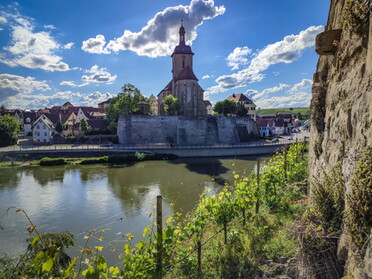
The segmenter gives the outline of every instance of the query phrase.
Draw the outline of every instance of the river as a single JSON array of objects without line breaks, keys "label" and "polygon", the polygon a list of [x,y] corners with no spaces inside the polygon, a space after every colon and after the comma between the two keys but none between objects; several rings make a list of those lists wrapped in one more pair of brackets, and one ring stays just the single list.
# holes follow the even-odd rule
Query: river
[{"label": "river", "polygon": [[[118,262],[117,251],[121,251],[126,240],[125,233],[135,234],[137,240],[141,236],[143,228],[152,224],[153,220],[149,215],[153,213],[157,195],[163,195],[163,208],[164,220],[176,211],[188,212],[196,205],[201,194],[207,187],[218,188],[226,182],[233,182],[233,171],[250,173],[253,169],[256,161],[256,157],[239,157],[238,159],[228,158],[221,159],[213,158],[201,158],[179,159],[171,161],[147,161],[121,166],[93,165],[85,166],[31,167],[0,168],[0,256],[7,255],[11,257],[15,257],[24,252],[27,246],[25,241],[30,235],[26,229],[29,225],[25,216],[20,212],[16,213],[15,209],[22,208],[28,215],[40,233],[69,231],[74,234],[76,241],[75,247],[68,252],[73,256],[77,255],[79,250],[85,243],[84,237],[90,229],[97,229],[96,236],[102,235],[105,239],[98,244],[91,240],[89,246],[99,245],[104,247],[104,253],[111,264]],[[9,207],[13,207],[6,213]]]}]

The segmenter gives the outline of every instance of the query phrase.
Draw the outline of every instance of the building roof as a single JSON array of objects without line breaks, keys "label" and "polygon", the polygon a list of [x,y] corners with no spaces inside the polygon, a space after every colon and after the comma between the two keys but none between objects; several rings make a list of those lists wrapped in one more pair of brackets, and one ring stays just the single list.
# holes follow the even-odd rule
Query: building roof
[{"label": "building roof", "polygon": [[105,119],[91,119],[87,120],[87,121],[89,125],[90,125],[92,129],[98,129],[103,131],[108,129],[108,121]]},{"label": "building roof", "polygon": [[110,103],[111,99],[110,97],[109,99],[100,103],[98,103],[98,105],[102,105]]},{"label": "building roof", "polygon": [[184,67],[176,79],[176,81],[181,80],[194,80],[198,81],[198,80],[192,70],[189,66]]},{"label": "building roof", "polygon": [[26,122],[26,119],[29,118],[30,120],[29,124],[30,123],[32,123],[35,119],[36,121],[37,115],[35,111],[24,111],[23,114],[23,121]]},{"label": "building roof", "polygon": [[191,55],[195,54],[192,52],[191,47],[185,44],[186,45],[178,45],[176,46],[172,55],[175,54],[193,54]]},{"label": "building roof", "polygon": [[237,102],[247,102],[249,101],[253,103],[250,99],[243,94],[241,93],[237,94],[234,94],[228,97],[227,100]]},{"label": "building roof", "polygon": [[208,106],[212,106],[211,102],[208,100],[203,100],[205,106],[207,107]]}]

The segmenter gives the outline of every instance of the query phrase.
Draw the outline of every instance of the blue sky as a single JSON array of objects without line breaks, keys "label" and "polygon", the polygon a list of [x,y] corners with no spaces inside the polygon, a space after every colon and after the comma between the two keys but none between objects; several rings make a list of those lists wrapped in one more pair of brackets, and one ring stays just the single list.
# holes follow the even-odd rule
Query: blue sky
[{"label": "blue sky", "polygon": [[0,103],[10,108],[32,109],[60,105],[67,101],[77,105],[96,105],[119,92],[124,83],[133,83],[146,96],[157,95],[171,79],[171,53],[178,41],[178,30],[182,18],[186,29],[186,38],[194,53],[194,71],[205,93],[205,97],[213,102],[222,100],[234,93],[246,93],[260,108],[308,106],[310,101],[312,77],[318,57],[314,50],[314,37],[324,29],[329,7],[328,0],[269,0],[265,1],[245,0],[118,0],[103,1],[39,0],[1,1],[0,12]]}]

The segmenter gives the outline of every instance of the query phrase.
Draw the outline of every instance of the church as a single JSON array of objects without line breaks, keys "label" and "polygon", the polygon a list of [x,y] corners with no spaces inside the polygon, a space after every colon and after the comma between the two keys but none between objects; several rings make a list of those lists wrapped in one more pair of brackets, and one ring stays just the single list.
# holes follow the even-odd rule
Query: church
[{"label": "church", "polygon": [[207,115],[206,103],[204,101],[204,91],[198,83],[198,80],[193,71],[193,53],[190,46],[186,45],[185,40],[185,35],[186,31],[181,20],[181,26],[179,30],[179,44],[176,46],[172,55],[172,79],[158,95],[157,101],[158,105],[158,109],[157,111],[159,115],[165,115],[163,100],[167,95],[171,95],[178,99],[181,107],[180,110],[179,115],[188,116],[200,116]]}]

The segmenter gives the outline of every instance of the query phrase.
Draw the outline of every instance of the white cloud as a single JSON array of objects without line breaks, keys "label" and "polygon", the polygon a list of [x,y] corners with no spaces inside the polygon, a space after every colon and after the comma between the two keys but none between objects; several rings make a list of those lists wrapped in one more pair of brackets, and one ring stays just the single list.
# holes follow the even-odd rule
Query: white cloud
[{"label": "white cloud", "polygon": [[109,93],[110,92],[103,93],[99,93],[101,92],[97,91],[90,94],[82,96],[81,100],[80,98],[80,102],[82,105],[91,106],[97,106],[97,104],[108,100],[114,96]]},{"label": "white cloud", "polygon": [[90,68],[90,69],[85,71],[85,72],[91,74],[89,75],[83,75],[81,79],[82,79],[83,83],[81,84],[76,84],[75,82],[71,81],[63,81],[59,84],[61,85],[75,87],[82,87],[88,85],[92,83],[105,83],[109,84],[116,80],[117,76],[117,75],[112,76],[107,70],[106,68],[99,68],[99,65],[95,65]]},{"label": "white cloud", "polygon": [[201,78],[204,79],[209,79],[215,77],[212,75],[206,74],[208,75],[205,75]]},{"label": "white cloud", "polygon": [[62,47],[65,49],[70,49],[75,45],[73,44],[75,43],[71,42],[66,44]]},{"label": "white cloud", "polygon": [[6,74],[0,74],[0,100],[2,101],[9,97],[21,94],[27,94],[31,93],[35,91],[45,91],[50,90],[50,88],[46,81],[38,81],[31,77],[24,77],[16,75]]},{"label": "white cloud", "polygon": [[268,45],[257,53],[257,54],[251,61],[246,68],[241,70],[236,73],[221,76],[216,79],[217,85],[212,87],[208,88],[208,92],[212,94],[226,91],[231,89],[243,87],[250,83],[261,81],[264,77],[263,72],[269,68],[272,65],[279,63],[291,63],[297,60],[305,49],[314,45],[316,35],[324,30],[324,26],[310,26],[310,27],[296,35],[291,35],[284,37],[281,41]]},{"label": "white cloud", "polygon": [[264,90],[260,92],[256,90],[247,90],[247,94],[249,94],[253,100],[257,100],[262,98],[270,93],[272,93],[280,91],[287,87],[289,87],[289,85],[280,83],[279,86],[275,86],[271,88],[264,89]]},{"label": "white cloud", "polygon": [[4,16],[0,16],[0,24],[6,24],[8,21],[7,20]]},{"label": "white cloud", "polygon": [[53,30],[57,28],[53,25],[44,25],[44,28],[47,29]]},{"label": "white cloud", "polygon": [[247,65],[249,61],[247,57],[248,55],[252,53],[252,49],[251,49],[246,46],[244,47],[236,47],[233,52],[229,54],[227,58],[229,68],[230,66],[231,68],[231,70],[236,70],[242,65]]},{"label": "white cloud", "polygon": [[277,96],[269,98],[257,100],[255,103],[257,107],[264,108],[274,108],[295,107],[307,107],[310,105],[311,95],[310,93],[302,92],[298,92],[289,96]]},{"label": "white cloud", "polygon": [[81,49],[85,51],[90,53],[103,54],[109,54],[110,52],[109,50],[105,49],[104,50],[105,43],[106,45],[105,37],[102,35],[98,35],[94,38],[91,38],[85,41],[83,41]]},{"label": "white cloud", "polygon": [[5,64],[11,67],[20,66],[33,69],[42,69],[48,71],[65,71],[69,70],[69,66],[61,60],[63,59],[54,52],[61,48],[61,47],[50,34],[51,33],[45,31],[35,32],[34,29],[33,19],[21,15],[16,11],[12,13],[1,13],[10,21],[11,33],[11,37],[10,44],[3,48],[6,52],[4,53],[0,53],[0,62]]},{"label": "white cloud", "polygon": [[196,31],[198,26],[202,25],[205,20],[211,19],[217,16],[224,14],[225,10],[224,6],[215,6],[214,0],[191,0],[190,5],[186,6],[181,5],[169,7],[158,13],[151,19],[147,23],[140,32],[134,32],[127,30],[124,31],[122,36],[109,41],[107,44],[103,35],[98,35],[83,42],[83,50],[94,53],[106,53],[112,51],[117,52],[121,50],[130,50],[142,56],[156,57],[170,55],[177,44],[179,40],[178,36],[178,32],[180,25],[180,19],[183,19],[186,32],[187,43],[190,44],[196,39],[197,35]]},{"label": "white cloud", "polygon": [[298,91],[306,89],[311,87],[313,83],[313,81],[309,79],[302,79],[302,81],[301,82],[294,85],[289,91],[290,92],[295,93],[293,92],[298,92]]}]

